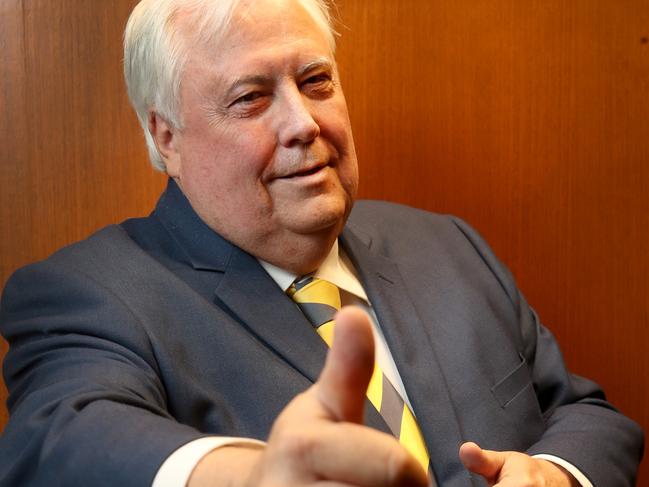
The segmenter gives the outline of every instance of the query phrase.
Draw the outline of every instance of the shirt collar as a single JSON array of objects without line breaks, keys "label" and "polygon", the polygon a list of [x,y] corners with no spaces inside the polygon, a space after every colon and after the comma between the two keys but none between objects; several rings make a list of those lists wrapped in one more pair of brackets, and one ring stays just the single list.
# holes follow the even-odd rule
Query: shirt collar
[{"label": "shirt collar", "polygon": [[[326,280],[334,284],[338,287],[368,302],[367,296],[360,282],[350,261],[336,240],[327,256],[320,266],[313,275],[318,278]],[[262,266],[285,293],[298,276],[292,273],[267,262],[260,260],[259,261]]]}]

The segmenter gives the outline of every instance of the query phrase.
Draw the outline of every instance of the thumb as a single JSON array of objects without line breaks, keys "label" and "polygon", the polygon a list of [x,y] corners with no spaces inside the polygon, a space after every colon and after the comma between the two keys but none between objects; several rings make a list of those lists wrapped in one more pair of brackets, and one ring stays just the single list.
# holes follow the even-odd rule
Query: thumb
[{"label": "thumb", "polygon": [[488,450],[484,450],[475,443],[471,442],[466,442],[460,448],[459,455],[462,462],[467,469],[472,472],[480,475],[493,482],[497,481],[498,477],[506,459],[506,453],[502,452]]},{"label": "thumb", "polygon": [[317,396],[319,401],[332,416],[332,420],[362,423],[366,390],[374,368],[374,345],[371,327],[367,314],[358,307],[345,307],[335,315],[335,330],[333,343],[326,360],[323,370],[317,383]]}]

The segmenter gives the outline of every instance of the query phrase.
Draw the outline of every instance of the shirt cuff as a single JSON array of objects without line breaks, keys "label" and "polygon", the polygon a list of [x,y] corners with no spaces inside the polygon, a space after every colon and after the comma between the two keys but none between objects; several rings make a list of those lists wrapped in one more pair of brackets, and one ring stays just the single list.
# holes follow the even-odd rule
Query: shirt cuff
[{"label": "shirt cuff", "polygon": [[204,437],[192,441],[184,445],[176,450],[166,459],[157,472],[151,487],[185,487],[191,474],[196,466],[203,457],[215,449],[225,446],[244,446],[256,448],[263,448],[266,444],[261,441],[247,438],[229,437]]},{"label": "shirt cuff", "polygon": [[593,487],[592,483],[590,482],[582,472],[573,465],[565,460],[556,456],[547,454],[537,454],[532,457],[542,459],[549,461],[558,465],[562,467],[568,471],[577,480],[581,487]]}]

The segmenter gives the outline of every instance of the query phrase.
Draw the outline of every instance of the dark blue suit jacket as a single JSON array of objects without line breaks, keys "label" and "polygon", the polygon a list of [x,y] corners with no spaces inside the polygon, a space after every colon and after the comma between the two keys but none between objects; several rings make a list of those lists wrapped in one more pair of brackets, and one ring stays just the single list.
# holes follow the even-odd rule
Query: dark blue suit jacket
[{"label": "dark blue suit jacket", "polygon": [[[151,216],[103,229],[85,241],[63,249],[45,261],[20,269],[7,283],[0,311],[0,330],[11,345],[4,367],[11,418],[0,440],[0,486],[34,485],[149,486],[162,461],[181,444],[209,434],[266,438],[275,417],[295,395],[309,387],[318,377],[328,350],[290,298],[283,293],[253,257],[216,235],[199,219],[175,184],[171,182]],[[642,447],[642,433],[636,424],[614,411],[594,383],[568,374],[555,341],[519,293],[511,277],[477,234],[460,220],[387,203],[358,202],[340,239],[355,266],[377,315],[422,428],[440,487],[484,485],[480,479],[471,477],[460,464],[457,451],[462,441],[475,440],[485,448],[555,454],[578,466],[597,487],[632,486]],[[375,428],[387,430],[380,416],[369,406],[366,422]]]}]

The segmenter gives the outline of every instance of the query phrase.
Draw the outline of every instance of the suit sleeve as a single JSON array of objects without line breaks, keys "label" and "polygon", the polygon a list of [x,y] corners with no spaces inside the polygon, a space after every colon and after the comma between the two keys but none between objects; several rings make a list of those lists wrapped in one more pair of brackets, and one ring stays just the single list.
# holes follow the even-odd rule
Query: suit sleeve
[{"label": "suit sleeve", "polygon": [[557,342],[548,329],[542,325],[537,315],[518,290],[509,272],[494,256],[485,242],[465,223],[456,219],[455,223],[473,245],[496,276],[518,313],[520,327],[519,334],[522,349],[546,426],[542,437],[527,450],[530,455],[549,454],[564,459],[576,467],[587,476],[594,486],[635,486],[635,476],[643,451],[643,432],[636,423],[622,415],[609,403],[598,385],[587,379],[571,374],[567,369]]},{"label": "suit sleeve", "polygon": [[59,261],[51,260],[19,270],[7,283],[0,310],[0,331],[11,346],[4,363],[4,376],[9,392],[8,406],[11,416],[0,440],[0,485],[45,486],[69,485],[118,486],[149,486],[164,459],[180,446],[203,435],[197,431],[175,421],[167,410],[165,390],[159,378],[154,352],[136,316],[113,293],[94,278]]}]

